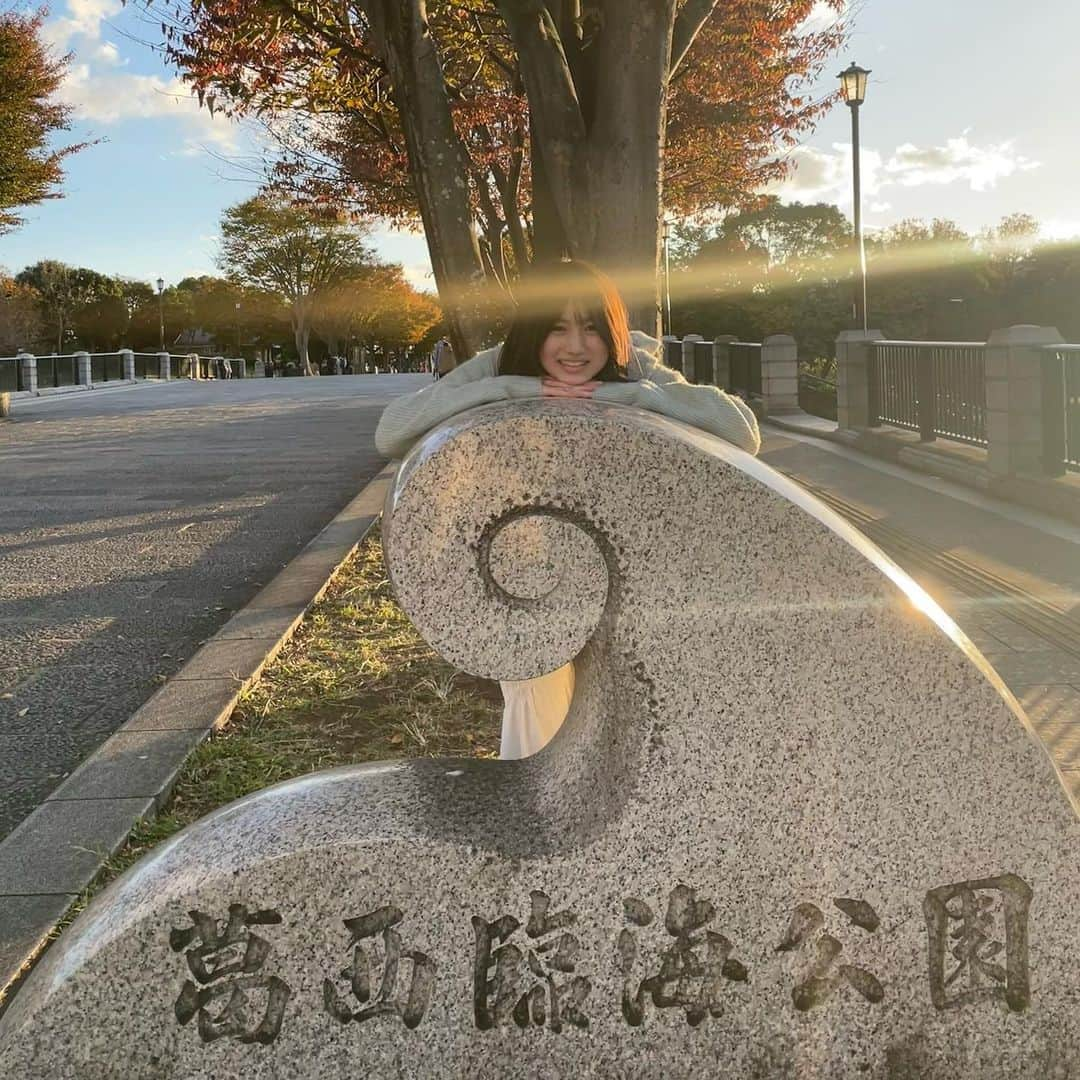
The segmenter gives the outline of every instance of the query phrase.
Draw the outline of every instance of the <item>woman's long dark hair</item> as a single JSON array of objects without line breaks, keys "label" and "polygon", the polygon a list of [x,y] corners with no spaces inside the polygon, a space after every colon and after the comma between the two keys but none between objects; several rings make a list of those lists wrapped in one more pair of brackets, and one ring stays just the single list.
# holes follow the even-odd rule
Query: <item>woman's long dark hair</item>
[{"label": "woman's long dark hair", "polygon": [[568,301],[578,310],[584,319],[593,323],[608,348],[608,361],[595,378],[602,381],[625,381],[632,348],[626,307],[613,281],[589,263],[575,260],[546,265],[521,286],[519,306],[499,356],[498,374],[541,377],[545,374],[540,363],[541,348],[548,334],[559,320]]}]

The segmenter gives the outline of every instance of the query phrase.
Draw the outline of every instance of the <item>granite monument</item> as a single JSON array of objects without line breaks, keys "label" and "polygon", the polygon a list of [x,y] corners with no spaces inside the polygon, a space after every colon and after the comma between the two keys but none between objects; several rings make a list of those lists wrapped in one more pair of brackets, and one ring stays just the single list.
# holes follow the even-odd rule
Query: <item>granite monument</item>
[{"label": "granite monument", "polygon": [[0,1023],[0,1063],[7,1078],[503,1077],[1067,1077],[1080,1061],[1080,965],[1075,960],[1080,844],[1075,809],[1018,706],[982,657],[916,584],[830,511],[765,465],[707,435],[633,409],[587,403],[526,402],[477,408],[434,430],[401,465],[383,526],[386,560],[400,603],[430,643],[463,670],[495,678],[526,678],[576,660],[576,692],[566,724],[544,751],[524,761],[414,760],[332,770],[273,787],[212,814],[158,849],[100,896],[47,953]]}]

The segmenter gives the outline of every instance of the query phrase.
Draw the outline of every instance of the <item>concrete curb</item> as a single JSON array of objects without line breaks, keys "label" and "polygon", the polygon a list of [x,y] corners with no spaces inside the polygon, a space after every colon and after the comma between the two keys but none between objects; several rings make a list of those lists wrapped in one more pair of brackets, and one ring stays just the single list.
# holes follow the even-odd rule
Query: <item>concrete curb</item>
[{"label": "concrete curb", "polygon": [[145,386],[164,385],[174,382],[187,381],[178,378],[169,380],[138,378],[133,380],[112,380],[104,382],[63,387],[48,387],[34,391],[11,391],[12,406],[24,406],[32,404],[63,400],[74,395],[92,391],[98,393],[132,389]]},{"label": "concrete curb", "polygon": [[397,464],[389,464],[268,584],[193,655],[189,661],[0,844],[0,1004],[10,1000],[12,990],[48,944],[49,936],[79,894],[90,884],[108,857],[118,851],[136,823],[157,813],[166,802],[187,756],[230,716],[239,694],[252,684],[285,643],[380,516]]}]

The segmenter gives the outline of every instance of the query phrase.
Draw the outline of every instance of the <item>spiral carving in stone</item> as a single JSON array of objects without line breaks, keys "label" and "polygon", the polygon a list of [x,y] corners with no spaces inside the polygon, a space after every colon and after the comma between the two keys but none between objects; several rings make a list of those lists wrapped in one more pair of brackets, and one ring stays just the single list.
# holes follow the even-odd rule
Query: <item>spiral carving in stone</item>
[{"label": "spiral carving in stone", "polygon": [[[476,413],[464,418],[453,439],[443,438],[443,430],[404,464],[390,502],[384,528],[384,553],[399,603],[427,641],[449,661],[471,673],[494,679],[524,679],[550,672],[576,657],[601,625],[619,575],[612,542],[587,514],[574,480],[578,473],[550,418],[513,415],[492,423],[488,409],[488,424],[476,424]],[[565,462],[552,469],[552,457],[565,456]],[[530,452],[520,453],[521,440],[531,443]]]}]

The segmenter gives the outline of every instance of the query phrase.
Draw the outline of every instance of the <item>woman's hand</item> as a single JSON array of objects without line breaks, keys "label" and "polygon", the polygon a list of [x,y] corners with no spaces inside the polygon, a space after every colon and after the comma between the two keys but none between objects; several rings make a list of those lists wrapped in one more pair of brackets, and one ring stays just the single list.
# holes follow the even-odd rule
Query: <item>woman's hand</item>
[{"label": "woman's hand", "polygon": [[545,376],[542,380],[542,397],[588,399],[592,397],[594,391],[601,385],[600,381],[591,381],[579,384],[572,384],[564,383],[549,376]]}]

